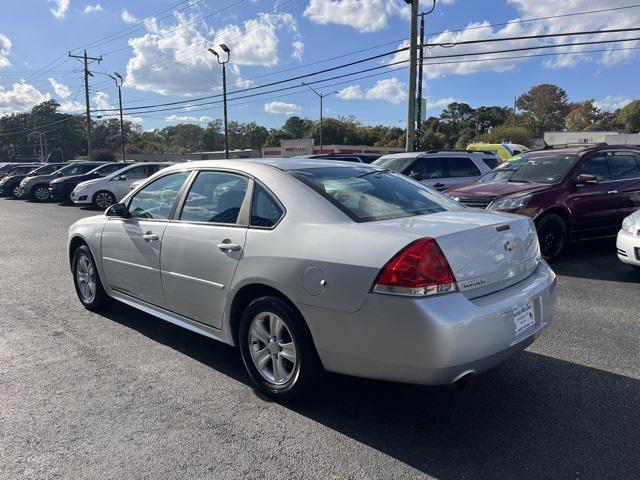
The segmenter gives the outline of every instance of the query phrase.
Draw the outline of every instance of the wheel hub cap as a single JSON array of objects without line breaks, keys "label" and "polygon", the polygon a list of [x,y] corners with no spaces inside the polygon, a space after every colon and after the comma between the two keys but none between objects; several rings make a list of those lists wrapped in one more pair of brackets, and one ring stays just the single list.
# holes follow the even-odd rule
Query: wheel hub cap
[{"label": "wheel hub cap", "polygon": [[82,255],[78,260],[76,268],[76,278],[79,292],[85,302],[92,302],[95,297],[96,289],[96,284],[95,271],[92,263],[86,255]]}]

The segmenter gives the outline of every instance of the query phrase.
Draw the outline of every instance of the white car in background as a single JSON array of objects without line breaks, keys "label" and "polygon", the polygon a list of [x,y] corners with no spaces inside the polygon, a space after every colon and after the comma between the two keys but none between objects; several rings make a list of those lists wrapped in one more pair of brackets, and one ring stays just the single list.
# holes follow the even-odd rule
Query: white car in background
[{"label": "white car in background", "polygon": [[640,270],[640,209],[624,219],[622,225],[622,229],[619,231],[616,244],[618,257],[621,261],[634,267]]},{"label": "white car in background", "polygon": [[92,205],[102,209],[106,209],[123,198],[130,190],[130,185],[136,181],[145,179],[162,169],[173,164],[166,162],[147,162],[133,164],[116,171],[106,177],[90,180],[78,184],[71,194],[71,200],[78,205]]}]

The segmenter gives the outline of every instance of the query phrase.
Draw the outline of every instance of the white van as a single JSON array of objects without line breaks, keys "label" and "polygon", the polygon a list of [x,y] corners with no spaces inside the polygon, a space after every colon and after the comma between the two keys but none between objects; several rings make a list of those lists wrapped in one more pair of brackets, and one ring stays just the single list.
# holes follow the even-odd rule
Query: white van
[{"label": "white van", "polygon": [[99,208],[104,209],[119,201],[129,192],[129,188],[132,183],[150,176],[162,169],[174,164],[167,162],[149,162],[147,163],[141,163],[131,164],[105,177],[86,181],[78,184],[71,194],[70,198],[75,204],[82,205],[92,205]]}]

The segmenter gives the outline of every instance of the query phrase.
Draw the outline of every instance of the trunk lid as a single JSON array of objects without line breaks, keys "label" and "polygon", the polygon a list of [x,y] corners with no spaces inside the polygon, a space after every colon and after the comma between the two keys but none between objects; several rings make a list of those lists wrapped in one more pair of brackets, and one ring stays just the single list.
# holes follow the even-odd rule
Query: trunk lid
[{"label": "trunk lid", "polygon": [[508,287],[526,278],[534,272],[540,260],[540,255],[535,226],[529,217],[508,214],[469,210],[444,212],[422,216],[376,222],[375,228],[383,230],[387,233],[394,230],[410,235],[414,239],[425,237],[430,237],[436,240],[448,261],[461,291],[469,298],[474,298],[492,293]]}]

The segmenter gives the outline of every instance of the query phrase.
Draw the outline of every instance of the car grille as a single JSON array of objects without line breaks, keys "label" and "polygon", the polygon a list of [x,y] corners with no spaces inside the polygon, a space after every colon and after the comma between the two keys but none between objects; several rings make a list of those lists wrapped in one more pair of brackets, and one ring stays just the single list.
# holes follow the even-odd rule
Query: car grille
[{"label": "car grille", "polygon": [[468,207],[479,208],[485,208],[496,198],[492,196],[457,196],[458,201]]}]

